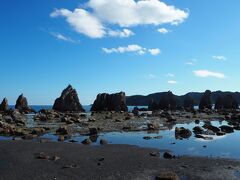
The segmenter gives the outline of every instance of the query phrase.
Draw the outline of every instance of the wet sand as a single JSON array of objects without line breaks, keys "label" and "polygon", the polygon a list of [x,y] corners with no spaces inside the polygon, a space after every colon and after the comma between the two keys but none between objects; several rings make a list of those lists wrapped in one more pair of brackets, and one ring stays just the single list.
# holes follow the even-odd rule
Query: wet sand
[{"label": "wet sand", "polygon": [[[123,145],[88,146],[71,143],[45,142],[20,141],[0,141],[0,180],[26,180],[30,179],[41,180],[45,179],[49,180],[54,179],[58,180],[99,179],[145,179],[154,179],[161,172],[171,171],[177,174],[182,179],[205,179],[213,180],[216,179],[240,179],[240,161],[235,160],[191,157],[181,157],[169,160],[156,157],[150,156],[150,152],[158,152],[159,150],[154,149],[140,148],[135,146]],[[41,152],[50,157],[50,159],[38,159],[37,157]],[[61,159],[55,161],[51,159],[55,155]]]}]

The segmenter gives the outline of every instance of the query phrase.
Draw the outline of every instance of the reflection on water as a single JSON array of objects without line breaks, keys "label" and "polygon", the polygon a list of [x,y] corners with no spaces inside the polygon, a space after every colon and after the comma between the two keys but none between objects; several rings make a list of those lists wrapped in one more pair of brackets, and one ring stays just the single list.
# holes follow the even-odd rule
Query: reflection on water
[{"label": "reflection on water", "polygon": [[[166,150],[172,151],[176,155],[187,155],[200,156],[236,158],[240,159],[240,155],[239,151],[240,145],[240,131],[234,131],[234,133],[228,134],[222,136],[208,135],[213,138],[211,140],[207,140],[195,138],[194,134],[188,139],[175,139],[175,127],[183,127],[191,130],[196,126],[203,126],[205,122],[201,122],[198,124],[192,123],[186,124],[181,124],[173,125],[171,130],[161,130],[158,132],[151,133],[147,132],[120,132],[102,133],[95,137],[91,137],[92,142],[93,141],[92,145],[99,145],[101,139],[107,140],[109,144],[125,144],[136,145],[142,147],[158,148],[160,152]],[[76,134],[66,140],[66,142],[73,141],[78,143],[80,143],[89,136],[83,136]],[[51,134],[45,134],[40,138],[48,138],[54,141],[58,141],[58,136]],[[229,124],[225,121],[212,121],[211,124],[217,127]],[[0,140],[8,140],[12,138],[6,137],[0,137]],[[151,139],[147,138],[143,139],[147,136],[150,137],[161,137],[159,138],[153,138]]]},{"label": "reflection on water", "polygon": [[[183,127],[192,130],[196,125],[194,122],[189,124],[178,124],[174,126],[171,130],[162,130],[158,132],[153,133],[143,132],[118,132],[104,133],[100,134],[93,144],[94,145],[99,145],[100,139],[105,139],[111,144],[125,144],[136,145],[142,147],[158,148],[161,151],[166,149],[172,151],[176,155],[186,155],[201,156],[235,158],[240,158],[239,147],[240,149],[240,131],[236,131],[233,133],[222,136],[208,135],[214,139],[210,140],[207,140],[195,138],[194,134],[188,139],[178,140],[180,139],[175,139],[175,127]],[[74,140],[80,143],[89,136],[83,136],[75,135],[70,139],[65,141]],[[223,125],[227,125],[227,121],[214,121],[210,123],[217,127]],[[43,136],[45,138],[49,138],[57,142],[58,137],[54,135],[48,134]],[[142,138],[147,136],[154,137],[160,136],[162,138],[153,138],[149,140]],[[203,126],[205,122],[201,122],[196,126]]]}]

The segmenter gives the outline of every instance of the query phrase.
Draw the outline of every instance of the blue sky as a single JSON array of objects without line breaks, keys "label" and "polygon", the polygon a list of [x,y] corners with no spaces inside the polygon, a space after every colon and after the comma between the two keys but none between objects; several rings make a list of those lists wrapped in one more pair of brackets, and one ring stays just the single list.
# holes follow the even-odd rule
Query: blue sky
[{"label": "blue sky", "polygon": [[10,104],[14,104],[19,94],[23,93],[28,98],[29,104],[52,104],[66,86],[70,83],[77,89],[81,104],[91,104],[99,92],[111,92],[125,91],[127,95],[140,94],[147,94],[155,92],[171,90],[176,94],[183,94],[190,91],[221,90],[240,91],[239,76],[240,58],[239,54],[240,40],[240,14],[239,10],[240,0],[195,0],[148,0],[144,1],[124,0],[91,0],[87,1],[73,0],[51,0],[47,1],[29,0],[6,0],[1,2],[0,11],[1,32],[0,37],[1,88],[0,93],[0,99],[7,97]]}]

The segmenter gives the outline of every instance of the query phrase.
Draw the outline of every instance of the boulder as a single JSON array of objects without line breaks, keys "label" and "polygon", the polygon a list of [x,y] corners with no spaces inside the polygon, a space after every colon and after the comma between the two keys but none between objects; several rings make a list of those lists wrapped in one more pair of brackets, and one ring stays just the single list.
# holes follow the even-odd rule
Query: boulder
[{"label": "boulder", "polygon": [[168,152],[165,152],[163,155],[164,158],[167,159],[171,159],[175,158],[175,156]]},{"label": "boulder", "polygon": [[211,91],[210,90],[206,90],[202,97],[201,98],[199,106],[200,111],[201,110],[208,109],[212,109],[211,95]]},{"label": "boulder", "polygon": [[8,100],[5,98],[4,98],[0,105],[0,111],[3,111],[4,112],[8,110]]},{"label": "boulder", "polygon": [[26,97],[22,96],[24,95],[22,93],[18,98],[16,102],[15,109],[19,110],[20,112],[29,113],[34,111],[28,106],[28,102]]},{"label": "boulder", "polygon": [[87,145],[89,145],[93,142],[88,138],[84,140],[83,139],[82,144]]},{"label": "boulder", "polygon": [[176,139],[180,139],[183,138],[187,139],[187,138],[191,137],[192,133],[190,130],[183,127],[180,128],[176,127],[175,130],[175,135]]},{"label": "boulder", "polygon": [[101,139],[100,142],[101,145],[107,145],[108,143],[108,141],[103,139]]},{"label": "boulder", "polygon": [[61,112],[85,112],[85,111],[80,103],[77,92],[76,91],[70,84],[66,89],[64,89],[60,97],[55,100],[53,107],[54,110]]},{"label": "boulder", "polygon": [[156,103],[153,99],[149,102],[148,109],[148,110],[153,111],[159,110],[159,106],[157,102]]},{"label": "boulder", "polygon": [[194,100],[191,96],[187,95],[185,95],[184,99],[183,106],[185,110],[190,111],[194,110]]},{"label": "boulder", "polygon": [[138,116],[139,115],[139,111],[138,107],[134,107],[134,110],[133,108],[132,113],[135,115],[133,116]]},{"label": "boulder", "polygon": [[213,131],[215,133],[219,132],[221,130],[219,128],[212,125],[208,123],[205,123],[203,126],[203,128]]},{"label": "boulder", "polygon": [[116,111],[118,112],[123,111],[127,112],[128,110],[126,103],[126,96],[124,92],[119,92],[121,93],[111,94],[104,93],[102,94],[98,94],[98,95],[91,109],[91,111]]},{"label": "boulder", "polygon": [[61,135],[65,135],[69,134],[69,133],[66,127],[61,127],[57,129],[56,132],[57,134]]},{"label": "boulder", "polygon": [[199,127],[201,126],[197,126],[193,128],[193,129],[194,134],[203,134],[204,131],[203,128]]},{"label": "boulder", "polygon": [[160,127],[158,123],[154,122],[150,123],[147,124],[148,130],[152,131],[150,130],[159,130]]},{"label": "boulder", "polygon": [[90,135],[97,135],[98,133],[98,128],[92,127],[93,128],[89,128],[89,131]]},{"label": "boulder", "polygon": [[171,91],[169,91],[165,94],[164,94],[160,100],[159,105],[159,109],[164,110],[176,110],[176,106],[177,104],[176,99]]},{"label": "boulder", "polygon": [[224,125],[222,126],[220,126],[221,131],[227,133],[233,133],[234,132],[234,128],[230,126]]}]

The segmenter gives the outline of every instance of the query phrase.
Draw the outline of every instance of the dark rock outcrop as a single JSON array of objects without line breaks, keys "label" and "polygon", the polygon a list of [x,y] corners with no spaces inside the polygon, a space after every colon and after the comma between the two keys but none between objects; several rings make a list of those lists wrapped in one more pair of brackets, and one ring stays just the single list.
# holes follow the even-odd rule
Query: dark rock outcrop
[{"label": "dark rock outcrop", "polygon": [[211,95],[211,91],[210,90],[206,90],[202,97],[201,98],[199,106],[200,111],[201,110],[208,109],[212,109]]},{"label": "dark rock outcrop", "polygon": [[187,94],[184,98],[183,106],[185,110],[190,111],[194,110],[194,99],[188,95]]},{"label": "dark rock outcrop", "polygon": [[22,93],[18,98],[16,102],[15,109],[20,110],[18,111],[26,113],[33,112],[33,110],[28,106],[28,102],[26,97],[22,96],[24,95]]},{"label": "dark rock outcrop", "polygon": [[126,97],[124,92],[119,92],[121,93],[111,94],[104,93],[102,94],[98,94],[98,95],[91,109],[91,111],[118,111],[116,112],[123,111],[128,111],[128,109],[126,103]]},{"label": "dark rock outcrop", "polygon": [[149,102],[148,109],[151,111],[155,111],[159,109],[159,106],[157,102],[156,103],[153,99]]},{"label": "dark rock outcrop", "polygon": [[56,99],[54,105],[53,104],[53,109],[60,112],[83,112],[85,111],[80,103],[77,92],[70,84],[66,89],[64,89],[60,97]]},{"label": "dark rock outcrop", "polygon": [[183,127],[180,128],[176,127],[175,130],[175,137],[176,139],[180,139],[184,138],[187,139],[191,137],[192,133],[190,130]]},{"label": "dark rock outcrop", "polygon": [[175,110],[177,105],[176,100],[172,92],[170,91],[166,93],[166,95],[161,98],[159,104],[159,109],[164,110]]},{"label": "dark rock outcrop", "polygon": [[5,97],[0,105],[0,111],[7,111],[8,109],[8,101]]},{"label": "dark rock outcrop", "polygon": [[218,97],[215,103],[215,109],[219,110],[226,109],[239,109],[239,105],[237,101],[234,99],[232,95],[227,95],[223,96],[218,96]]}]

